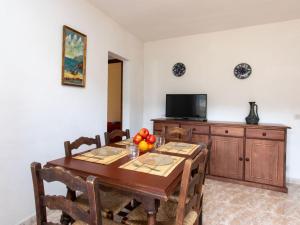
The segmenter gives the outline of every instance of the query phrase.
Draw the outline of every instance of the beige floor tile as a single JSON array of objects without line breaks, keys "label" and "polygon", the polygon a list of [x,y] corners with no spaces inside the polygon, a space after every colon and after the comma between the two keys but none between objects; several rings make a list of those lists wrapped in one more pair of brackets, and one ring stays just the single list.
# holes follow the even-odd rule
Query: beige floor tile
[{"label": "beige floor tile", "polygon": [[[300,185],[288,185],[289,190],[288,194],[250,187],[207,179],[205,184],[203,216],[203,224],[206,225],[300,225]],[[61,215],[59,211],[51,211],[48,215],[49,221],[58,223]]]}]

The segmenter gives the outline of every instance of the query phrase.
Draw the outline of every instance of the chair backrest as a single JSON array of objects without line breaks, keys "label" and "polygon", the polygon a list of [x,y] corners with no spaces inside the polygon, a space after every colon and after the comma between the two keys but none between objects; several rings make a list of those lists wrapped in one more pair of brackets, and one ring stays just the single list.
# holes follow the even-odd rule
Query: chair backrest
[{"label": "chair backrest", "polygon": [[[176,225],[182,225],[184,221],[185,216],[189,211],[194,210],[197,214],[199,216],[202,210],[202,189],[203,181],[205,177],[205,165],[207,158],[208,150],[204,149],[193,159],[187,159],[184,165],[184,168],[182,176],[180,191],[178,204],[177,208],[176,219]],[[190,198],[189,202],[186,198]]]},{"label": "chair backrest", "polygon": [[[98,178],[93,176],[89,176],[86,181],[79,177],[72,174],[64,169],[59,167],[45,168],[41,168],[41,164],[34,161],[31,165],[31,169],[35,199],[36,213],[37,225],[53,225],[55,224],[47,221],[47,217],[46,208],[56,210],[60,210],[70,215],[73,219],[82,221],[90,225],[102,225],[101,210],[99,190],[99,183]],[[86,211],[79,206],[78,203],[72,201],[63,196],[51,195],[45,195],[44,181],[48,182],[52,182],[56,181],[60,182],[64,184],[74,191],[80,191],[88,196],[89,206],[89,211]]]},{"label": "chair backrest", "polygon": [[65,152],[66,157],[68,157],[72,156],[72,150],[77,149],[82,145],[91,145],[95,144],[97,149],[101,147],[101,143],[100,136],[98,135],[96,135],[95,138],[83,137],[81,137],[72,142],[68,141],[66,141],[64,142]]},{"label": "chair backrest", "polygon": [[[206,174],[209,174],[209,169],[210,157],[212,145],[212,139],[209,139],[207,146],[208,154],[207,153],[207,158],[206,162],[205,167]],[[203,185],[205,181],[205,180],[204,178]]]},{"label": "chair backrest", "polygon": [[166,137],[165,138],[166,143],[171,141],[176,142],[192,142],[192,130],[191,128],[187,129],[179,127],[170,127],[164,126],[162,130],[162,136]]},{"label": "chair backrest", "polygon": [[106,132],[104,133],[105,141],[105,145],[110,145],[108,144],[113,143],[113,139],[117,138],[115,137],[119,137],[121,138],[125,136],[127,140],[128,139],[130,138],[130,133],[129,129],[124,130],[126,131],[118,130],[114,130],[111,132]]}]

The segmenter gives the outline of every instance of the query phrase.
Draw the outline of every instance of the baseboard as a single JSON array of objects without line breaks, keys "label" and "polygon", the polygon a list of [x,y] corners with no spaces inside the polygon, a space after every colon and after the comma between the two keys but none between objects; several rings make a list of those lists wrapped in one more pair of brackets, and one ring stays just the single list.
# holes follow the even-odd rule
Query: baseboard
[{"label": "baseboard", "polygon": [[33,214],[30,216],[29,216],[18,223],[15,225],[31,225],[35,223],[36,221],[35,213]]},{"label": "baseboard", "polygon": [[300,179],[296,178],[286,178],[287,182],[287,183],[300,185]]}]

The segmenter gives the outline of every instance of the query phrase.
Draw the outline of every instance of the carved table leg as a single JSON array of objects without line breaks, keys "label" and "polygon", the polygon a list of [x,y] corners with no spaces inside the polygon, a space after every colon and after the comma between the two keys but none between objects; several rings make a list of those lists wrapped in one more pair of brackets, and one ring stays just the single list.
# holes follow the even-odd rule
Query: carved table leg
[{"label": "carved table leg", "polygon": [[[68,213],[62,212],[61,218],[60,219],[60,223],[64,225],[67,225],[74,222],[74,219],[67,214]],[[76,192],[68,188],[67,189],[67,194],[66,198],[71,200],[74,201],[76,200]]]},{"label": "carved table leg", "polygon": [[158,199],[156,199],[145,197],[141,197],[143,198],[137,198],[137,200],[141,202],[143,207],[145,210],[147,214],[148,221],[147,224],[150,225],[155,225],[156,223],[156,216],[160,202]]}]

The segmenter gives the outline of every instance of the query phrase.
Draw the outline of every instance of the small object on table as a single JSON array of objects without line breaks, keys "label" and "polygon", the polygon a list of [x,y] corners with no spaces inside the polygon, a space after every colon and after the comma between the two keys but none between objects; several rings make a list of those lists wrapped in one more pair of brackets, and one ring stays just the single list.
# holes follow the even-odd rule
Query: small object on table
[{"label": "small object on table", "polygon": [[124,145],[122,146],[126,145],[130,145],[128,144],[132,143],[133,139],[132,141],[132,138],[128,139],[126,139],[115,143],[113,144],[120,145]]},{"label": "small object on table", "polygon": [[145,154],[140,156],[135,159],[128,162],[120,166],[119,168],[136,171],[136,172],[140,172],[161,176],[167,177],[185,158],[177,156],[166,155],[155,153],[147,153]]},{"label": "small object on table", "polygon": [[155,145],[156,139],[155,135],[149,133],[149,130],[145,128],[142,128],[133,138],[133,143],[137,145],[141,153],[145,153],[154,149]]},{"label": "small object on table", "polygon": [[72,157],[75,159],[91,162],[100,164],[107,165],[116,161],[119,159],[120,159],[129,154],[128,150],[122,148],[118,148],[109,146],[104,146],[106,147],[99,148],[82,154],[74,156]]},{"label": "small object on table", "polygon": [[126,149],[128,150],[130,154],[130,158],[133,159],[139,156],[139,151],[136,145],[132,143],[130,143],[126,145]]},{"label": "small object on table", "polygon": [[187,143],[179,142],[170,142],[166,144],[157,148],[157,151],[161,152],[165,152],[178,154],[187,155],[192,155],[194,152],[199,146],[199,145]]},{"label": "small object on table", "polygon": [[165,144],[165,137],[164,136],[156,135],[156,148],[158,148],[163,145]]}]

